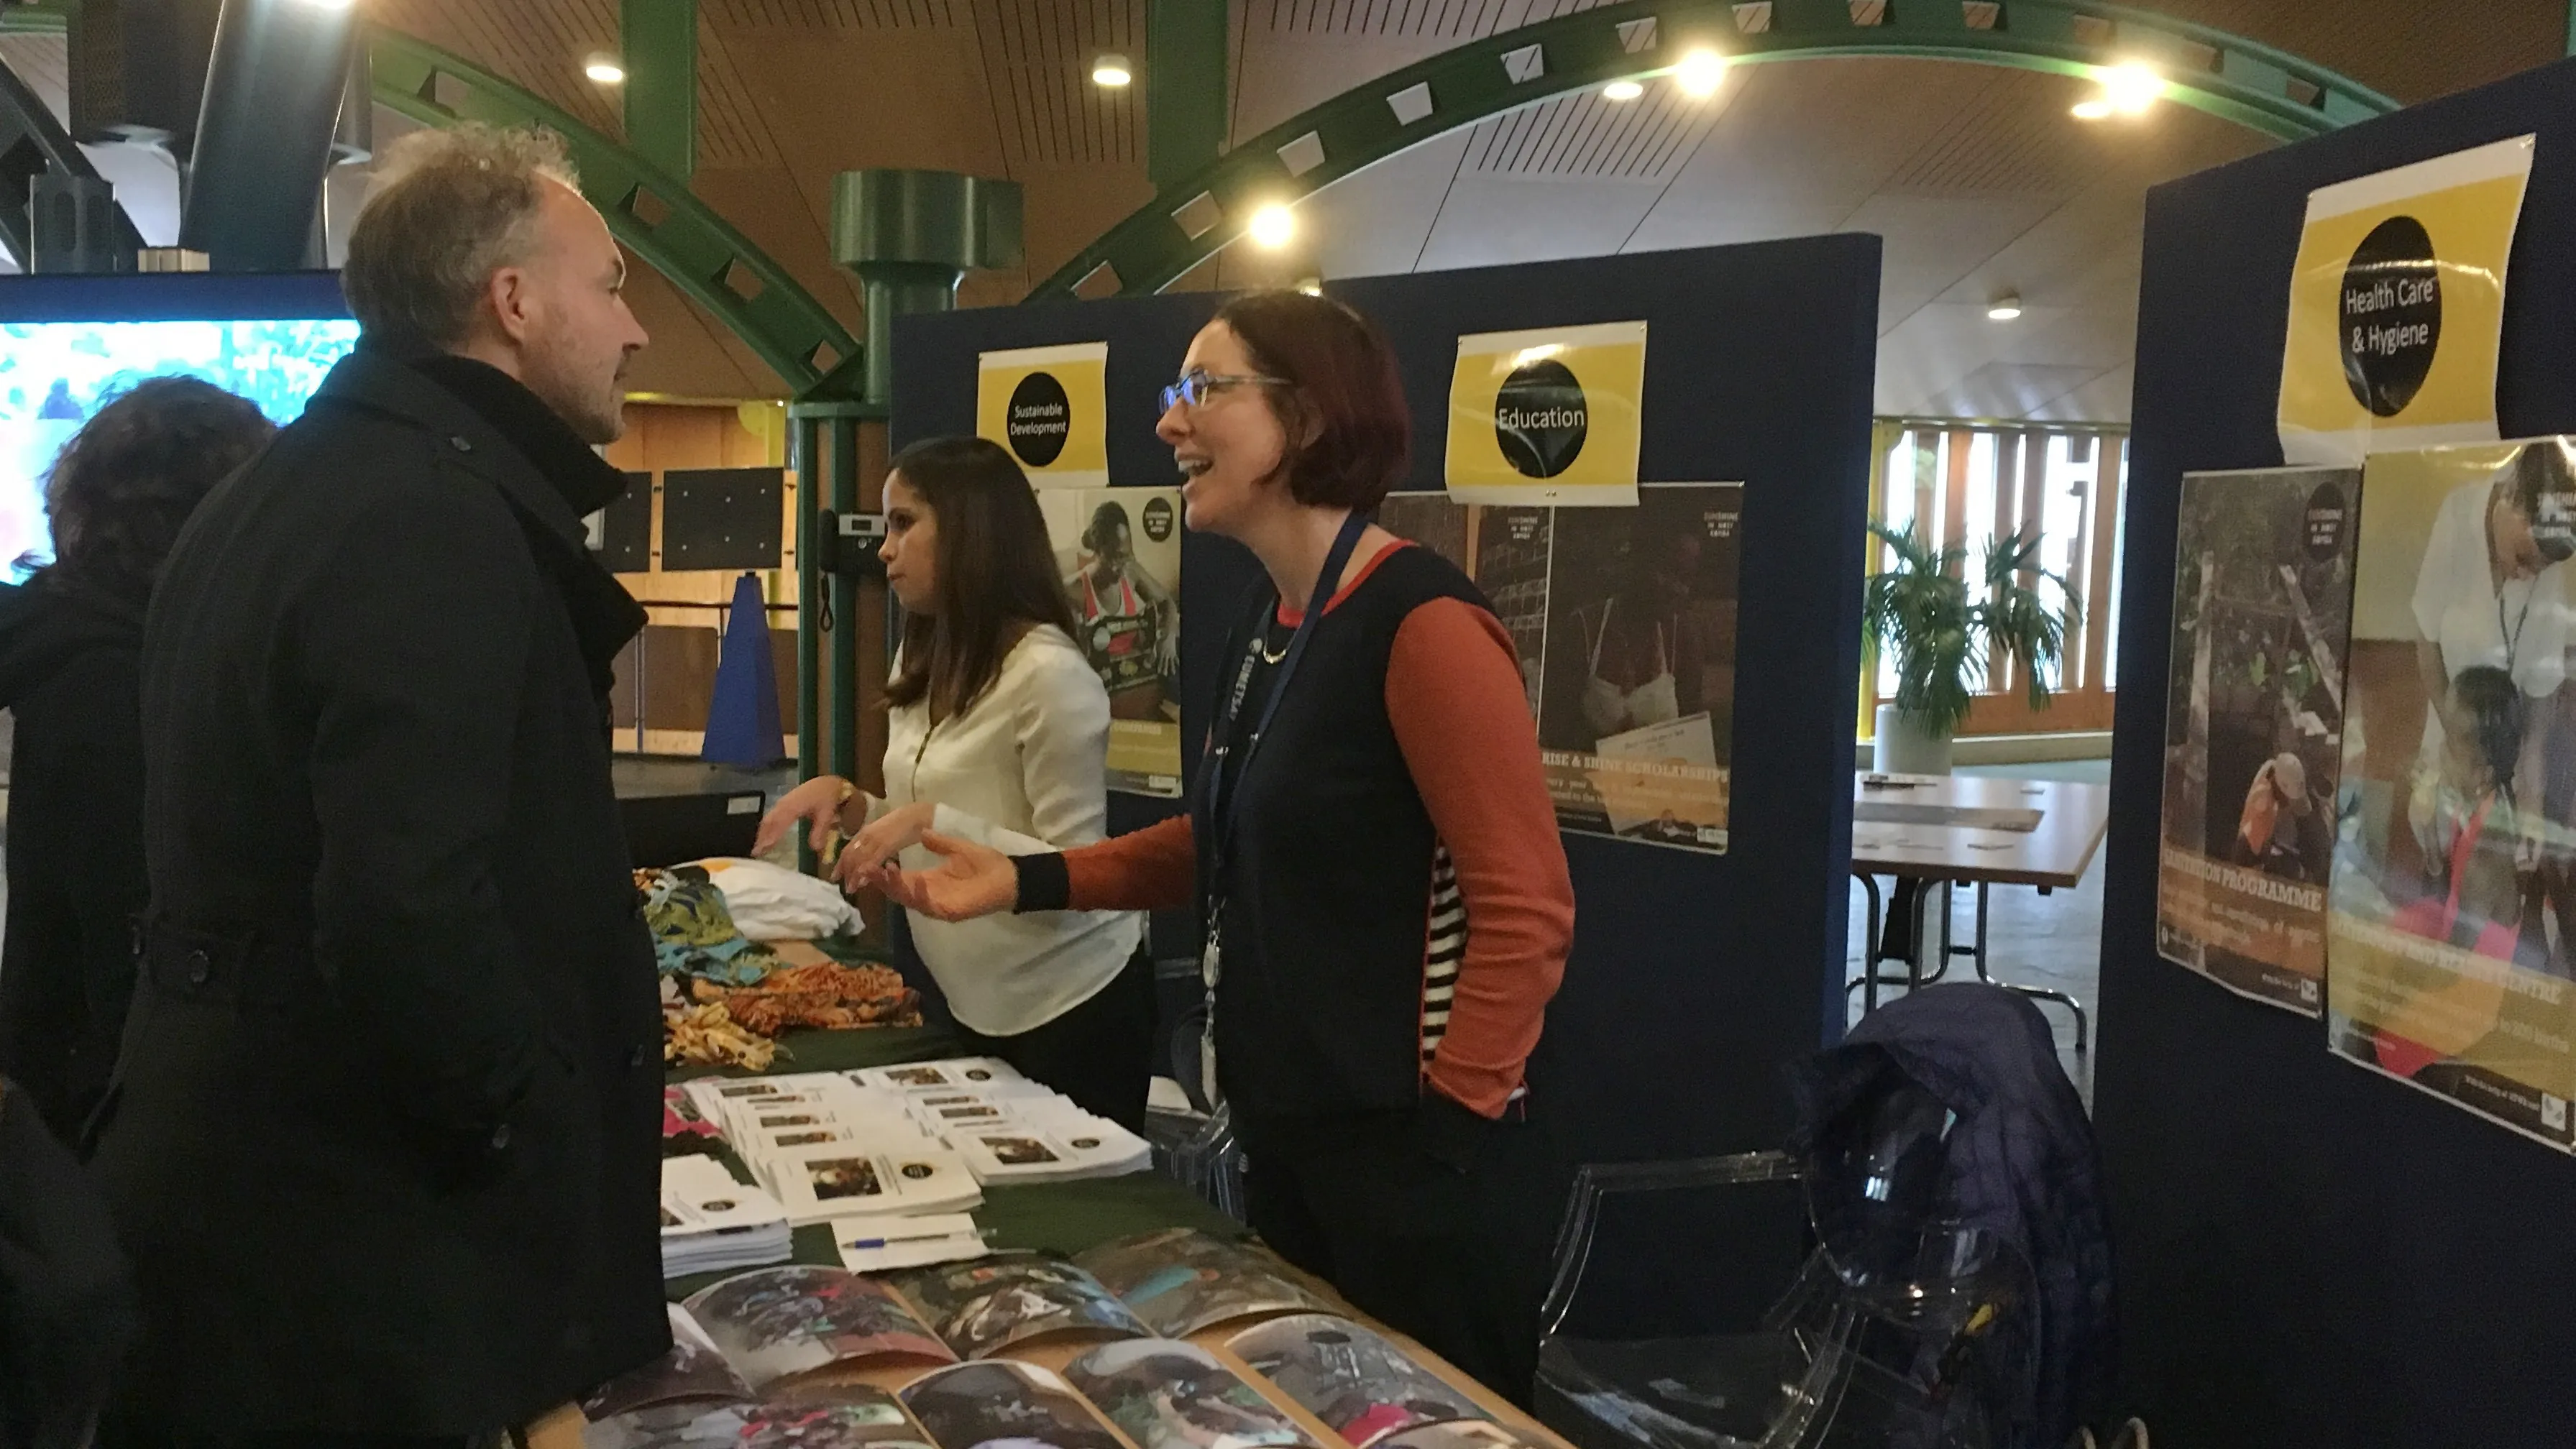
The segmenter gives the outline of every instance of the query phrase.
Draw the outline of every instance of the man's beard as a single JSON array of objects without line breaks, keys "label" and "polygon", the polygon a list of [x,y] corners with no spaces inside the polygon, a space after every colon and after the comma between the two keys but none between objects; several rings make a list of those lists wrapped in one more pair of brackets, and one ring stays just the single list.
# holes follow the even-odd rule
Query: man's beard
[{"label": "man's beard", "polygon": [[548,338],[527,350],[524,383],[585,441],[599,446],[616,441],[625,430],[621,395],[613,378],[605,389],[594,389],[568,350]]}]

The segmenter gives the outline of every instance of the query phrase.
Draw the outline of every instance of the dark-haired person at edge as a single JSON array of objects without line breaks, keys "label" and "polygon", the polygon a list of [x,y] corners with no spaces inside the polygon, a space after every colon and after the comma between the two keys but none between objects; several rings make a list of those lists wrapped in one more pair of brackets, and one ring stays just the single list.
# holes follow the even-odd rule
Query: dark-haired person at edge
[{"label": "dark-haired person at edge", "polygon": [[1513,643],[1471,582],[1430,550],[1408,546],[1366,520],[1405,467],[1410,424],[1391,352],[1371,322],[1330,300],[1281,291],[1236,299],[1194,338],[1157,428],[1179,461],[1189,524],[1245,544],[1271,581],[1232,629],[1211,738],[1188,815],[1081,850],[1013,858],[961,839],[926,838],[945,861],[886,882],[910,908],[949,919],[1009,910],[1177,907],[1197,896],[1214,950],[1214,1066],[1247,1155],[1250,1223],[1277,1252],[1500,1391],[1527,1400],[1549,1237],[1561,1204],[1523,1073],[1562,975],[1574,920],[1572,893]]},{"label": "dark-haired person at edge", "polygon": [[[764,820],[756,849],[767,851],[800,822],[820,852],[836,827],[851,836],[833,866],[849,888],[875,883],[880,867],[905,855],[927,864],[918,842],[932,829],[1011,853],[1049,852],[1099,841],[1106,830],[1106,750],[1112,702],[1083,654],[1035,493],[1010,453],[988,440],[949,437],[912,444],[895,459],[884,487],[889,536],[881,550],[890,586],[904,610],[904,632],[890,682],[884,799],[831,775],[806,782],[784,796]],[[913,943],[942,992],[968,1052],[996,1056],[1093,1112],[1141,1131],[1150,1087],[1154,999],[1151,961],[1137,951],[1142,925],[1131,912],[1055,912],[955,923],[921,915],[910,922]]]},{"label": "dark-haired person at edge", "polygon": [[183,524],[212,487],[264,445],[276,429],[253,403],[193,377],[146,379],[107,404],[64,445],[44,489],[54,554],[22,587],[0,589],[0,704],[15,716],[9,807],[5,938],[0,936],[0,1069],[58,1138],[71,1145],[106,1091],[134,986],[133,920],[147,905],[139,663],[145,612],[156,576]]},{"label": "dark-haired person at edge", "polygon": [[611,660],[643,624],[643,611],[587,551],[581,518],[615,499],[625,480],[593,450],[623,430],[622,373],[647,339],[623,301],[624,257],[549,136],[472,126],[414,133],[384,150],[341,277],[362,340],[258,459],[214,489],[172,551],[145,623],[142,704],[151,903],[123,1054],[98,1118],[95,1168],[136,1276],[143,1328],[110,1417],[111,1446],[488,1445],[668,1350],[658,1225],[662,1069],[658,979],[611,784],[607,703]]}]

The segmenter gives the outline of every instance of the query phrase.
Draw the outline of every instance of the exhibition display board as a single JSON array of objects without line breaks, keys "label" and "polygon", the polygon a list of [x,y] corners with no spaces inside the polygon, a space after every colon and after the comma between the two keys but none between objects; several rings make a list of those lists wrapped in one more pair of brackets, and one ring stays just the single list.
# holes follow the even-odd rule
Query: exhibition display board
[{"label": "exhibition display board", "polygon": [[[2176,1442],[2435,1446],[2557,1443],[2576,1419],[2576,1390],[2555,1367],[2576,1353],[2576,1329],[2553,1307],[2576,1294],[2576,1259],[2550,1224],[2576,1187],[2568,1124],[2567,844],[2566,559],[2576,548],[2553,437],[2576,428],[2576,275],[2556,263],[2576,241],[2576,65],[2557,65],[2157,188],[2148,204],[2121,613],[2122,653],[2102,955],[2103,1038],[2095,1091],[2121,1279],[2124,1405]],[[2280,468],[2286,446],[2339,471],[2211,476]],[[2332,383],[2354,409],[2339,422],[2294,399],[2332,399]],[[2318,436],[2351,431],[2350,455],[2314,451]],[[2475,436],[2538,442],[2411,451]]]},{"label": "exhibition display board", "polygon": [[[1415,425],[1406,491],[1449,492],[1453,406],[1462,377],[1494,395],[1495,454],[1531,478],[1563,477],[1554,511],[1602,515],[1583,570],[1555,611],[1576,635],[1590,619],[1622,710],[1590,683],[1590,646],[1524,650],[1541,721],[1551,660],[1569,665],[1562,719],[1570,757],[1614,754],[1604,739],[1703,715],[1694,750],[1724,777],[1699,783],[1716,819],[1641,817],[1626,799],[1594,805],[1598,831],[1565,836],[1578,905],[1574,951],[1532,1067],[1533,1115],[1582,1159],[1654,1159],[1778,1147],[1791,1120],[1783,1067],[1840,1035],[1850,829],[1850,736],[1860,636],[1856,579],[1863,557],[1880,242],[1848,234],[1772,243],[1330,282],[1325,292],[1371,316],[1392,342]],[[1226,300],[1221,294],[1184,294],[901,318],[896,322],[892,442],[976,431],[979,386],[993,354],[1105,344],[1107,499],[1151,497],[1178,482],[1169,448],[1155,437],[1158,390],[1176,377],[1190,339]],[[1268,584],[1251,556],[1230,542],[1184,529],[1179,540],[1181,778],[1195,770],[1228,627],[1247,616]],[[1679,587],[1670,604],[1601,630],[1605,558],[1646,558],[1624,524],[1652,513],[1667,523]],[[1591,350],[1624,366],[1644,351],[1633,437],[1623,414],[1604,412],[1599,440],[1614,458],[1632,447],[1643,503],[1628,505],[1618,484],[1587,483]],[[1155,921],[1153,952],[1162,961],[1197,957],[1197,921],[1178,912]],[[1112,830],[1131,830],[1180,808],[1178,801],[1112,794]],[[1675,522],[1650,507],[1662,484],[1714,484]],[[1461,363],[1502,333],[1519,334],[1503,374]],[[1501,575],[1479,576],[1500,608],[1524,607]],[[1657,829],[1687,836],[1687,849],[1650,843]],[[1548,366],[1572,358],[1573,394]],[[1690,669],[1675,670],[1687,624]]]}]

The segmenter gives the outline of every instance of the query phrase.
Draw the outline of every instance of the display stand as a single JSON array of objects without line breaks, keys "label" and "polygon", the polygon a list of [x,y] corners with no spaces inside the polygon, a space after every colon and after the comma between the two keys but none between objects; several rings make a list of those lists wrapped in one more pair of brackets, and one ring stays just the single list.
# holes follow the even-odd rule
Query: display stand
[{"label": "display stand", "polygon": [[[1326,291],[1371,316],[1394,344],[1416,426],[1407,489],[1440,489],[1450,382],[1461,334],[1640,320],[1648,323],[1640,473],[1646,481],[1744,481],[1743,545],[1736,630],[1732,838],[1724,855],[1576,835],[1566,839],[1578,906],[1575,947],[1532,1072],[1535,1116],[1584,1160],[1677,1158],[1778,1146],[1791,1120],[1783,1068],[1841,1033],[1850,839],[1850,748],[1860,633],[1858,614],[1877,319],[1878,239],[1846,236],[1330,283]],[[898,321],[893,441],[974,430],[978,354],[1009,348],[1107,342],[1108,470],[1114,485],[1172,485],[1171,450],[1154,437],[1156,391],[1177,373],[1190,338],[1225,299],[1199,293],[1054,306],[987,309]],[[1182,555],[1184,769],[1194,769],[1218,675],[1223,632],[1266,583],[1251,556],[1227,541],[1189,533]],[[1196,956],[1195,920],[1156,919],[1156,957]],[[1172,806],[1113,795],[1112,829],[1134,830]]]},{"label": "display stand", "polygon": [[2292,266],[2311,189],[2503,138],[2536,132],[2538,149],[2511,261],[2497,404],[2505,437],[2576,430],[2576,274],[2564,262],[2576,240],[2576,64],[2559,64],[2157,188],[2148,198],[2120,631],[2122,651],[2102,948],[2102,1031],[2095,1104],[2111,1189],[2124,1338],[2122,1400],[2174,1444],[2484,1446],[2564,1444],[2576,1420],[2575,1255],[2564,1221],[2576,1193],[2576,1161],[2327,1054],[2319,1023],[2241,999],[2156,954],[2156,903],[2160,788],[2180,475],[2187,471],[2280,465],[2275,419]]}]

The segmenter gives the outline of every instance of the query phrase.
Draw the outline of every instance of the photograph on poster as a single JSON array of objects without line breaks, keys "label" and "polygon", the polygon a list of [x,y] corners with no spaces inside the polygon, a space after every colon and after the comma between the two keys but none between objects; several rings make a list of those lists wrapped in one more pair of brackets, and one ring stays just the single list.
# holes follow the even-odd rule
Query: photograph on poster
[{"label": "photograph on poster", "polygon": [[1181,504],[1177,488],[1046,488],[1037,494],[1078,628],[1077,641],[1110,696],[1109,788],[1173,799],[1181,793],[1179,690]]},{"label": "photograph on poster", "polygon": [[940,1336],[967,1358],[983,1357],[1040,1336],[1075,1331],[1143,1338],[1151,1335],[1144,1324],[1092,1276],[1070,1263],[1032,1253],[1013,1253],[980,1261],[926,1270],[905,1280],[904,1288],[930,1315]]},{"label": "photograph on poster", "polygon": [[2330,884],[2326,1002],[2330,1047],[2338,1054],[2561,1147],[2571,1144],[2568,1104],[2576,1083],[2576,725],[2566,684],[2576,611],[2576,439],[2374,454],[2365,469],[2352,618],[2337,839]]},{"label": "photograph on poster", "polygon": [[1634,507],[1550,509],[1461,505],[1438,493],[1393,494],[1379,512],[1382,526],[1450,557],[1478,584],[1515,640],[1561,829],[1722,852],[1727,839],[1742,484],[1643,484]]},{"label": "photograph on poster", "polygon": [[2343,745],[2343,680],[2347,659],[2360,476],[2358,470],[2278,469],[2187,474],[2182,483],[2166,727],[2157,938],[2162,955],[2240,994],[2314,1017],[2322,1010],[2326,894]]},{"label": "photograph on poster", "polygon": [[1463,1393],[1407,1357],[1384,1338],[1354,1322],[1329,1315],[1307,1314],[1269,1321],[1234,1335],[1226,1348],[1357,1449],[1364,1449],[1389,1435],[1419,1424],[1490,1417]]}]

